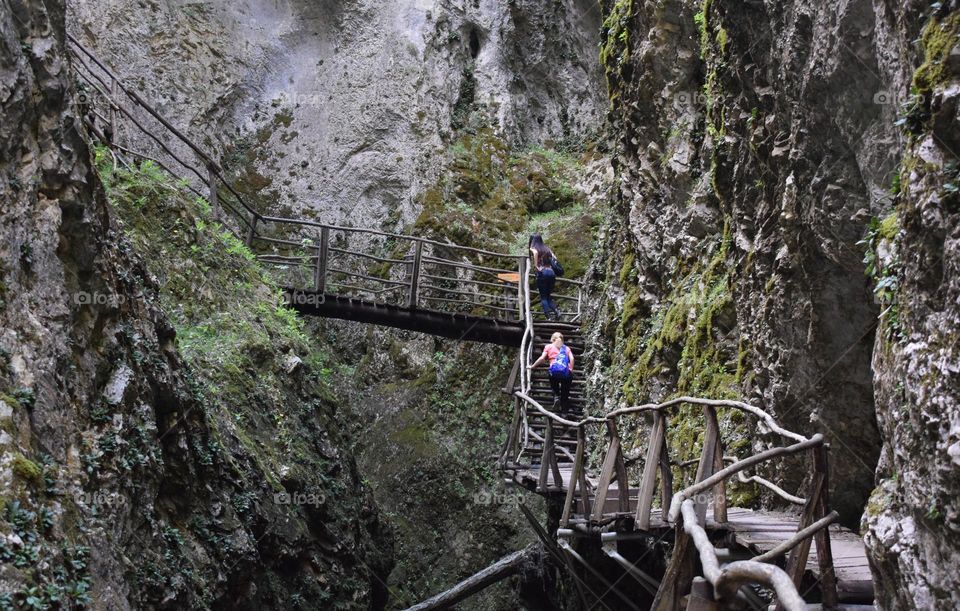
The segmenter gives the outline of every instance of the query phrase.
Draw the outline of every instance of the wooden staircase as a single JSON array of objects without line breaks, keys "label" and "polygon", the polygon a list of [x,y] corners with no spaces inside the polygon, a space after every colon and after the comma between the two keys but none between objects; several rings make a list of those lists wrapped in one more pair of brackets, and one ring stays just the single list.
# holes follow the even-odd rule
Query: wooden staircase
[{"label": "wooden staircase", "polygon": [[[534,322],[534,358],[538,358],[544,346],[549,343],[553,333],[558,331],[563,334],[565,343],[571,350],[574,356],[574,376],[571,386],[569,406],[570,414],[561,413],[556,407],[558,413],[577,421],[585,412],[586,406],[585,380],[582,375],[582,356],[584,352],[584,343],[579,325],[574,323],[546,321]],[[523,461],[535,465],[540,464],[547,433],[549,418],[538,412],[528,412],[527,418],[530,441],[523,455]],[[577,443],[577,431],[575,427],[566,427],[554,423],[551,432],[557,451],[557,461],[561,466],[573,464]],[[553,397],[547,366],[542,366],[532,371],[530,397],[548,409],[553,409]]]}]

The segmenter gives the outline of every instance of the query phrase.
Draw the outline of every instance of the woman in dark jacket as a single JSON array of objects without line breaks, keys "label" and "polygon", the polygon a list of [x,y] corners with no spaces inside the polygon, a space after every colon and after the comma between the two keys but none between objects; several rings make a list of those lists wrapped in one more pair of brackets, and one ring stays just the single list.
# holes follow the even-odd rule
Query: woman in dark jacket
[{"label": "woman in dark jacket", "polygon": [[536,272],[536,282],[545,316],[552,320],[559,320],[559,312],[552,298],[552,292],[557,278],[552,264],[554,256],[550,248],[546,246],[540,234],[534,234],[530,236],[529,245],[533,266]]}]

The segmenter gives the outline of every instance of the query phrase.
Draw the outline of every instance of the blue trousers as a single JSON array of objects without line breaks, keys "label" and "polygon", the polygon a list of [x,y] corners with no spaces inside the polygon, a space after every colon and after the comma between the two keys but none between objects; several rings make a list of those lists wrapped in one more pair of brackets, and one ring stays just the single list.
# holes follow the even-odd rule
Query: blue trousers
[{"label": "blue trousers", "polygon": [[540,297],[543,310],[545,314],[554,313],[558,313],[556,305],[551,298],[556,279],[554,271],[550,268],[546,268],[536,273],[536,282]]}]

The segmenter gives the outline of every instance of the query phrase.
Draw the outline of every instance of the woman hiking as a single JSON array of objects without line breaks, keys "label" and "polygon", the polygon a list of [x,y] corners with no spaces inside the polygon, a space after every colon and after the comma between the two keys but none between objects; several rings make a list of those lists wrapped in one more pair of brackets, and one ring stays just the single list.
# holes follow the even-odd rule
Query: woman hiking
[{"label": "woman hiking", "polygon": [[530,366],[532,370],[549,358],[549,377],[554,399],[554,410],[559,406],[562,412],[570,413],[569,396],[573,373],[574,359],[572,352],[564,343],[563,335],[559,332],[554,332],[551,337],[551,342],[546,345],[540,358]]},{"label": "woman hiking", "polygon": [[554,320],[559,320],[559,312],[552,298],[552,293],[557,275],[554,266],[555,257],[551,249],[544,244],[541,234],[532,234],[529,240],[529,249],[531,254],[533,266],[536,272],[536,283],[540,296],[542,308],[547,319]]}]

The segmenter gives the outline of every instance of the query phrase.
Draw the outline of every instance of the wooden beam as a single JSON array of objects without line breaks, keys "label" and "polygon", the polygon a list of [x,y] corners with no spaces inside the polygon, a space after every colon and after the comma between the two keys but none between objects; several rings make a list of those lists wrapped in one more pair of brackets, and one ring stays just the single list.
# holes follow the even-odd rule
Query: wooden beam
[{"label": "wooden beam", "polygon": [[607,453],[605,456],[595,497],[592,518],[594,520],[600,520],[603,516],[604,508],[610,485],[614,475],[616,464],[616,458],[620,451],[620,439],[614,435],[611,439]]},{"label": "wooden beam", "polygon": [[317,262],[314,281],[315,287],[318,294],[324,294],[326,287],[326,280],[329,257],[329,228],[323,226],[321,230],[319,250],[317,256]]},{"label": "wooden beam", "polygon": [[668,420],[666,414],[662,414],[663,420],[664,440],[661,446],[661,453],[659,459],[659,463],[661,483],[661,499],[662,517],[666,520],[666,512],[668,511],[673,495],[672,482],[673,484],[673,474],[671,468],[666,433],[668,426]]},{"label": "wooden beam", "polygon": [[[724,479],[715,486],[713,491],[714,521],[718,523],[726,523],[728,519],[727,512],[726,483]],[[723,447],[722,440],[718,437],[713,468],[714,473],[724,468],[723,459]]]},{"label": "wooden beam", "polygon": [[481,571],[455,585],[451,588],[434,596],[429,599],[411,607],[406,611],[430,611],[450,608],[491,585],[519,573],[525,565],[533,564],[541,548],[541,544],[532,544],[527,547],[502,558]]},{"label": "wooden beam", "polygon": [[675,537],[674,550],[651,609],[657,611],[676,611],[681,608],[681,599],[689,592],[693,582],[696,563],[696,549],[691,538],[684,530],[682,525],[678,524],[675,528]]},{"label": "wooden beam", "polygon": [[[578,441],[568,487],[565,499],[561,522],[564,527],[568,526],[577,489],[583,464],[585,451],[585,439],[583,431],[583,425],[578,428]],[[582,488],[581,495],[586,497],[588,490]]]},{"label": "wooden beam", "polygon": [[[820,576],[821,594],[824,608],[829,609],[837,607],[838,603],[837,580],[834,566],[832,548],[829,532],[829,527],[817,532],[814,537],[816,544]],[[824,445],[814,449],[813,453],[815,473],[822,475],[821,488],[818,498],[816,515],[820,519],[830,515],[829,498],[829,448]]]},{"label": "wooden beam", "polygon": [[635,519],[636,530],[648,530],[650,525],[650,515],[656,483],[657,473],[664,443],[664,416],[658,412],[653,412],[653,424],[644,464],[644,468],[638,494],[638,504]]},{"label": "wooden beam", "polygon": [[[719,443],[719,429],[715,409],[711,406],[704,405],[703,412],[706,425],[705,436],[701,456],[696,474],[695,483],[703,481],[713,475],[718,441]],[[707,504],[701,494],[694,500],[697,518],[700,524],[705,523]]]},{"label": "wooden beam", "polygon": [[410,290],[407,304],[409,309],[416,309],[418,304],[418,294],[422,257],[423,242],[417,241],[415,245],[414,256],[412,264],[411,275]]}]

